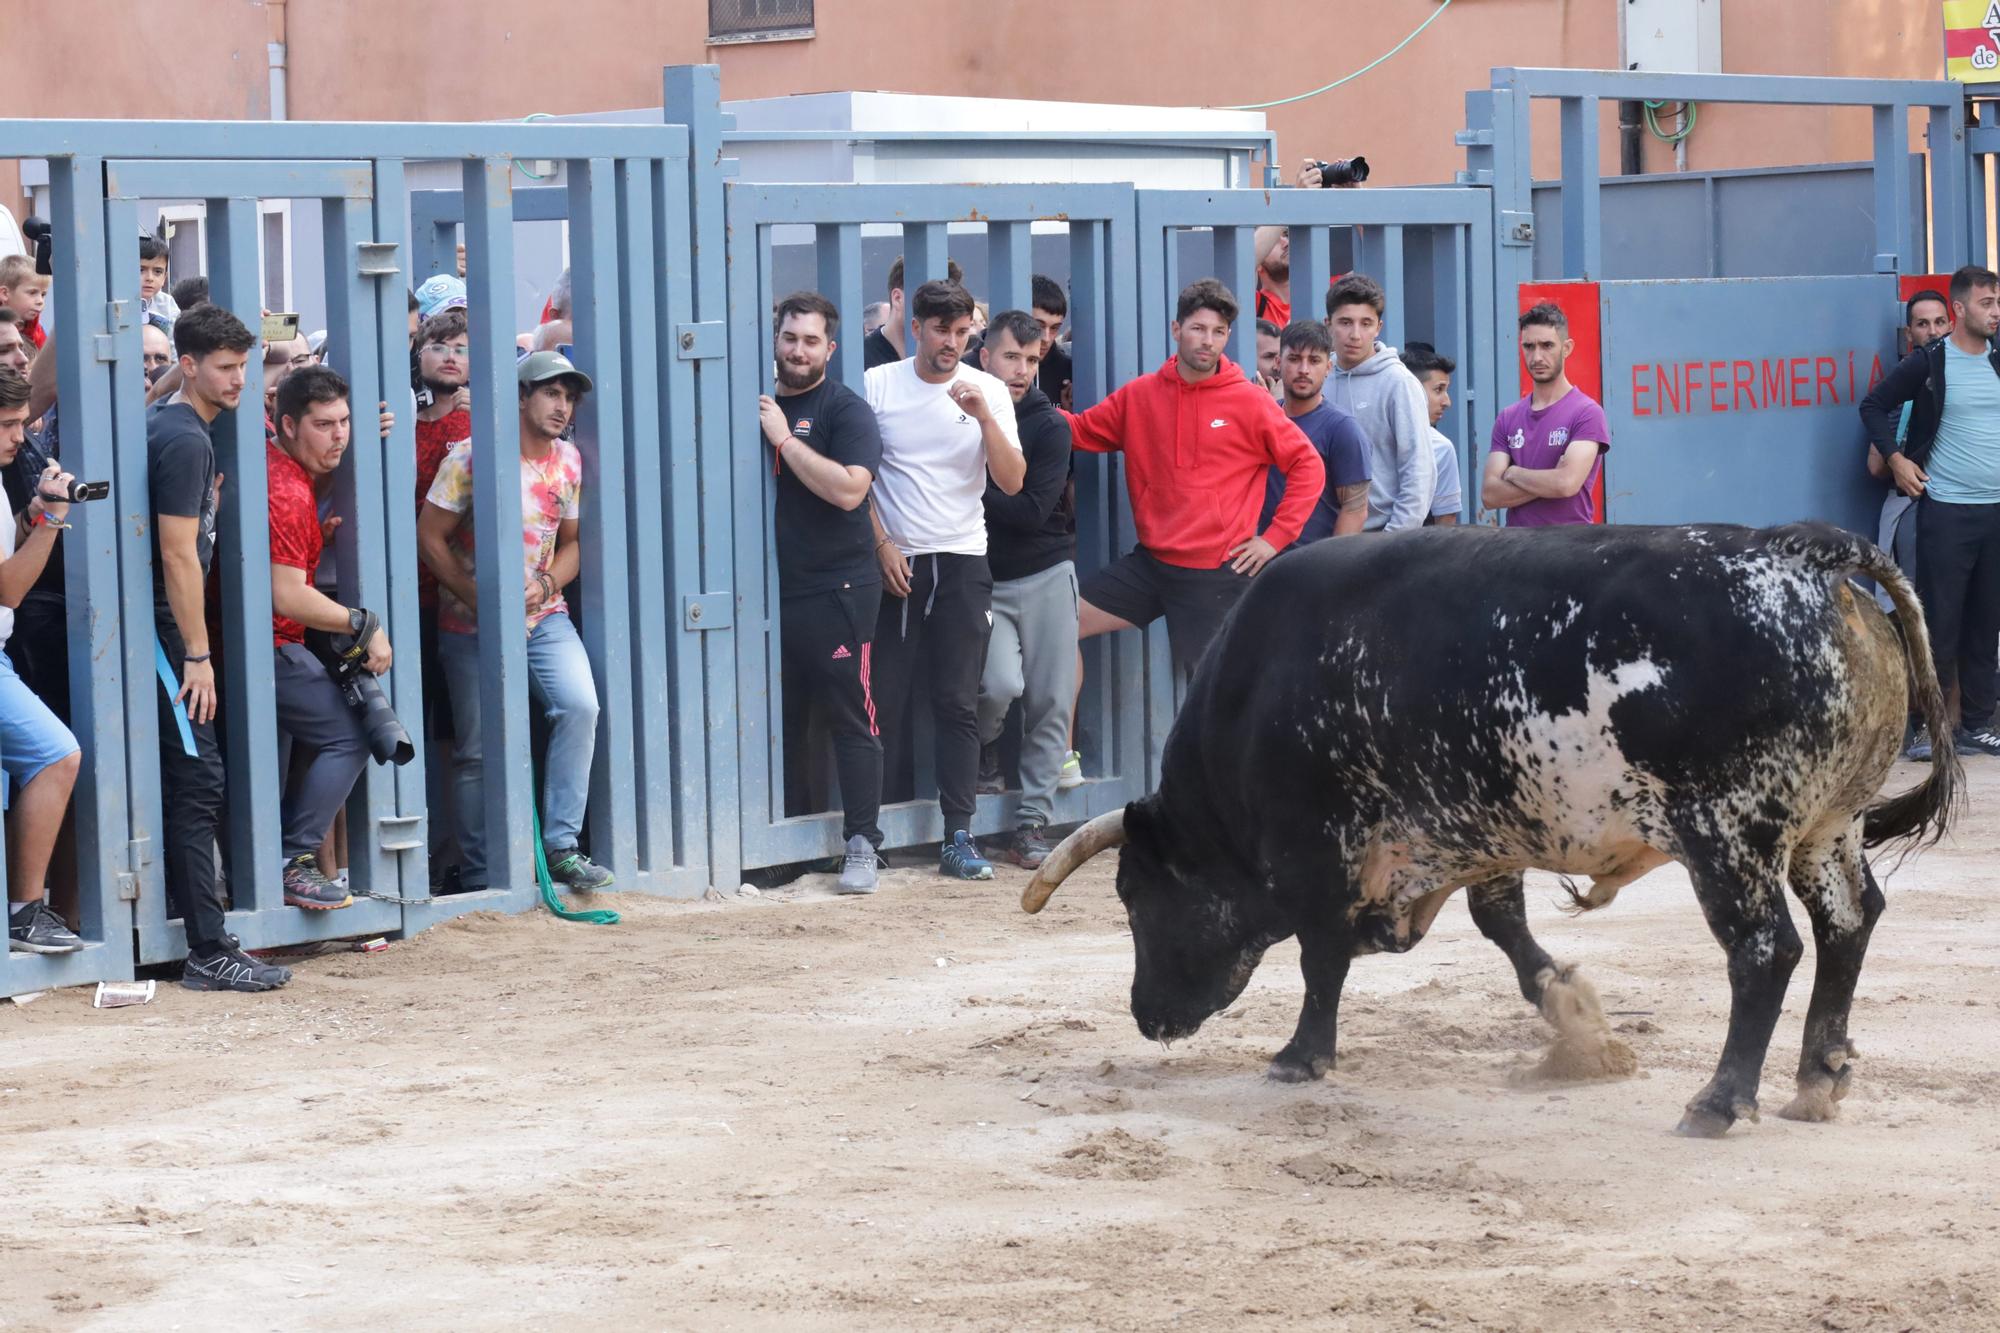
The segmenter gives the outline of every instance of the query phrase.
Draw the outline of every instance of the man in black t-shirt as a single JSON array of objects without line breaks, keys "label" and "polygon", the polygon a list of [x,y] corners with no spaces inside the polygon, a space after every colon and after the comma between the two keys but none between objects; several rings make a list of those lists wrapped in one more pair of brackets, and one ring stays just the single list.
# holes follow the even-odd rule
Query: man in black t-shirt
[{"label": "man in black t-shirt", "polygon": [[221,412],[238,409],[255,337],[228,309],[208,304],[187,312],[177,321],[174,334],[183,384],[178,394],[151,410],[147,419],[148,481],[155,548],[153,583],[157,644],[178,691],[170,696],[162,682],[158,718],[165,877],[170,906],[184,922],[189,949],[182,985],[192,990],[251,992],[273,990],[289,982],[290,972],[246,956],[227,932],[214,852],[224,804],[224,769],[213,722],[219,707],[205,615],[204,584],[212,558],[219,487],[212,429]]},{"label": "man in black t-shirt", "polygon": [[760,424],[776,473],[775,538],[779,574],[786,811],[796,815],[806,809],[807,717],[812,706],[822,710],[832,734],[842,800],[845,858],[838,886],[843,892],[868,893],[876,888],[882,758],[870,677],[872,642],[882,592],[873,529],[864,503],[881,460],[881,438],[867,400],[825,374],[839,320],[835,306],[817,293],[799,292],[778,303],[774,318],[777,395],[759,397]]},{"label": "man in black t-shirt", "polygon": [[[888,314],[882,326],[864,338],[864,369],[871,369],[905,359],[910,355],[907,342],[908,316],[904,290],[904,259],[899,255],[892,265],[888,278]],[[948,280],[954,284],[962,282],[962,267],[955,261],[947,260]]]}]

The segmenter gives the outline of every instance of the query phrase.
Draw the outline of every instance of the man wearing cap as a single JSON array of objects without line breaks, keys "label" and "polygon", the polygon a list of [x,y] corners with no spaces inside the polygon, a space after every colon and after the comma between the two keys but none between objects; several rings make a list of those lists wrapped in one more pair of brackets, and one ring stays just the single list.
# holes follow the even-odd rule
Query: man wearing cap
[{"label": "man wearing cap", "polygon": [[452,275],[435,274],[417,287],[415,294],[419,323],[449,309],[467,307],[467,289],[463,280]]},{"label": "man wearing cap", "polygon": [[[587,654],[567,611],[562,591],[579,573],[578,525],[583,465],[576,447],[562,438],[591,382],[562,353],[540,350],[519,363],[519,456],[529,692],[548,726],[540,815],[544,848],[553,879],[572,890],[595,890],[612,884],[612,872],[594,864],[577,846],[587,802],[599,706]],[[440,466],[419,519],[419,554],[440,582],[439,653],[448,680],[456,744],[454,763],[455,804],[463,863],[460,881],[467,889],[490,884],[485,856],[481,698],[482,660],[472,525],[472,440],[456,445]]]}]

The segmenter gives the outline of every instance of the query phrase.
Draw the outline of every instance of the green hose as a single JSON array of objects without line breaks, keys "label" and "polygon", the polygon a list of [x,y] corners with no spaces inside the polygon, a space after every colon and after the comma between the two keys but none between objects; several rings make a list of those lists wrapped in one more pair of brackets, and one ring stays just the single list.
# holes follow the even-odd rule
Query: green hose
[{"label": "green hose", "polygon": [[535,870],[542,903],[552,914],[561,919],[591,924],[614,925],[620,923],[619,912],[604,909],[578,910],[569,908],[556,893],[543,846],[538,810],[531,800],[530,807],[534,846]]}]

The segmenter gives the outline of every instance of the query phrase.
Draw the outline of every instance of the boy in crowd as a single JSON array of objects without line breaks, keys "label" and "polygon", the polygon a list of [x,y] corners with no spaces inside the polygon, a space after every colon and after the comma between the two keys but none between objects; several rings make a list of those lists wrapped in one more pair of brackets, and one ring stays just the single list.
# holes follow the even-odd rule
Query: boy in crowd
[{"label": "boy in crowd", "polygon": [[170,250],[165,239],[150,233],[142,233],[139,240],[140,302],[144,315],[159,317],[168,333],[181,312],[173,296],[166,290]]},{"label": "boy in crowd", "polygon": [[881,431],[882,459],[870,506],[884,588],[873,657],[889,799],[901,799],[912,787],[908,728],[918,662],[927,659],[935,745],[935,773],[945,831],[939,873],[964,880],[989,880],[995,873],[970,836],[979,764],[977,696],[992,624],[992,580],[982,499],[989,478],[1008,496],[1020,492],[1026,472],[1011,395],[1001,381],[962,362],[972,320],[974,300],[957,282],[930,282],[918,287],[910,304],[916,320],[913,357],[870,369],[865,376],[866,395]]},{"label": "boy in crowd", "polygon": [[182,919],[190,948],[181,984],[193,990],[257,992],[280,988],[290,980],[289,970],[252,959],[227,932],[215,856],[224,799],[224,769],[214,723],[219,706],[205,611],[204,588],[213,552],[220,484],[212,430],[222,412],[240,409],[254,336],[231,311],[209,304],[184,314],[174,330],[183,386],[172,399],[150,410],[147,421],[148,480],[155,547],[154,579],[155,633],[176,688],[160,690],[158,725],[163,816],[163,860],[170,908]]},{"label": "boy in crowd", "polygon": [[1427,526],[1458,525],[1463,505],[1462,487],[1456,449],[1451,440],[1436,428],[1451,405],[1450,388],[1456,362],[1438,353],[1431,343],[1412,341],[1405,345],[1401,359],[1423,388],[1429,411],[1430,437],[1436,464],[1436,486]]},{"label": "boy in crowd", "polygon": [[874,415],[863,398],[826,374],[840,318],[833,304],[817,292],[798,292],[780,302],[773,317],[777,393],[759,399],[760,430],[772,451],[777,490],[774,525],[779,578],[786,813],[799,814],[810,808],[808,718],[817,706],[831,731],[843,808],[844,863],[837,886],[843,893],[870,893],[876,889],[882,761],[870,675],[882,580],[865,500],[881,463],[882,445]]},{"label": "boy in crowd", "polygon": [[1368,532],[1421,527],[1432,510],[1436,484],[1435,463],[1424,391],[1393,350],[1379,342],[1387,296],[1376,280],[1353,272],[1329,287],[1325,300],[1327,323],[1335,345],[1335,366],[1326,390],[1328,399],[1353,415],[1371,441]]},{"label": "boy in crowd", "polygon": [[[613,873],[593,863],[577,846],[586,811],[599,707],[590,661],[568,612],[562,591],[580,572],[578,534],[583,472],[580,452],[563,437],[591,381],[562,354],[544,350],[524,357],[517,370],[520,398],[518,465],[523,531],[498,537],[503,543],[521,540],[525,554],[526,659],[531,697],[548,723],[541,816],[544,849],[552,878],[572,890],[589,891],[610,887]],[[418,551],[440,584],[439,654],[449,686],[455,738],[454,773],[458,827],[464,862],[460,881],[466,889],[487,887],[480,635],[472,526],[473,452],[470,439],[456,445],[440,466],[418,523]]]},{"label": "boy in crowd", "polygon": [[[1171,327],[1175,355],[1155,372],[1132,380],[1086,411],[1070,417],[1074,446],[1090,452],[1123,452],[1137,541],[1134,551],[1090,575],[1081,588],[1079,638],[1146,625],[1164,615],[1176,669],[1191,670],[1248,584],[1279,551],[1297,540],[1325,488],[1325,468],[1311,444],[1265,391],[1222,354],[1239,307],[1224,284],[1211,278],[1193,282],[1180,293]],[[1285,494],[1268,524],[1259,524],[1268,470],[1275,466],[1286,475]]]},{"label": "boy in crowd", "polygon": [[1043,832],[1054,817],[1053,799],[1068,753],[1070,724],[1077,690],[1077,633],[1076,520],[1071,487],[1071,438],[1066,418],[1037,383],[1046,331],[1038,316],[1014,309],[994,316],[981,357],[981,368],[1000,379],[1014,401],[1016,424],[1026,462],[1024,485],[1012,495],[989,481],[983,499],[988,535],[988,561],[993,578],[992,629],[978,697],[982,790],[1002,790],[997,743],[1007,712],[1017,698],[1022,702],[1021,797],[1015,833],[1006,854],[1016,865],[1037,869],[1051,851]]},{"label": "boy in crowd", "polygon": [[1481,487],[1481,504],[1488,509],[1506,509],[1508,527],[1590,524],[1597,520],[1593,487],[1608,448],[1608,425],[1601,406],[1567,381],[1564,364],[1574,349],[1563,310],[1546,301],[1524,312],[1518,320],[1521,355],[1533,388],[1527,396],[1502,410],[1495,421]]},{"label": "boy in crowd", "polygon": [[31,347],[37,351],[45,344],[47,336],[41,325],[41,318],[50,288],[50,276],[36,273],[33,259],[25,255],[14,255],[0,258],[0,306],[13,310],[17,316],[21,333]]},{"label": "boy in crowd", "polygon": [[[0,767],[14,787],[7,820],[8,938],[10,951],[50,954],[76,952],[84,945],[49,904],[46,883],[48,866],[80,767],[79,745],[68,729],[16,674],[9,657],[0,650]],[[52,461],[38,474],[36,491],[20,517],[27,535],[18,542],[11,512],[0,524],[0,649],[4,649],[14,629],[14,609],[39,578],[66,523],[70,476]],[[30,390],[24,377],[11,367],[0,367],[0,468],[12,464],[25,439]]]},{"label": "boy in crowd", "polygon": [[[1302,546],[1327,537],[1360,533],[1365,527],[1370,476],[1368,439],[1351,416],[1326,400],[1322,389],[1332,366],[1332,339],[1324,324],[1311,320],[1294,321],[1283,331],[1279,374],[1283,408],[1290,421],[1303,432],[1321,459],[1326,485],[1293,546]],[[1270,528],[1286,492],[1285,474],[1273,467],[1267,474],[1264,506],[1259,519],[1259,530]]]},{"label": "boy in crowd", "polygon": [[388,638],[371,612],[338,604],[312,585],[323,551],[323,536],[314,487],[337,468],[351,440],[351,418],[346,381],[327,367],[309,366],[288,374],[276,388],[276,441],[267,445],[275,688],[280,735],[314,752],[308,768],[288,788],[281,803],[284,900],[297,906],[323,911],[350,905],[352,896],[321,874],[314,855],[371,756],[366,732],[324,664],[303,645],[305,629],[367,636],[365,669],[379,676],[393,661]]}]

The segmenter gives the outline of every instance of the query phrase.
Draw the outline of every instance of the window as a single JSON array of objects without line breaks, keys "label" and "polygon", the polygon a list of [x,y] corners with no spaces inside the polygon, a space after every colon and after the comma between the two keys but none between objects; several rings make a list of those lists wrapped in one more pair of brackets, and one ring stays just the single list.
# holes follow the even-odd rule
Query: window
[{"label": "window", "polygon": [[709,43],[713,44],[808,38],[814,35],[814,0],[709,0]]}]

